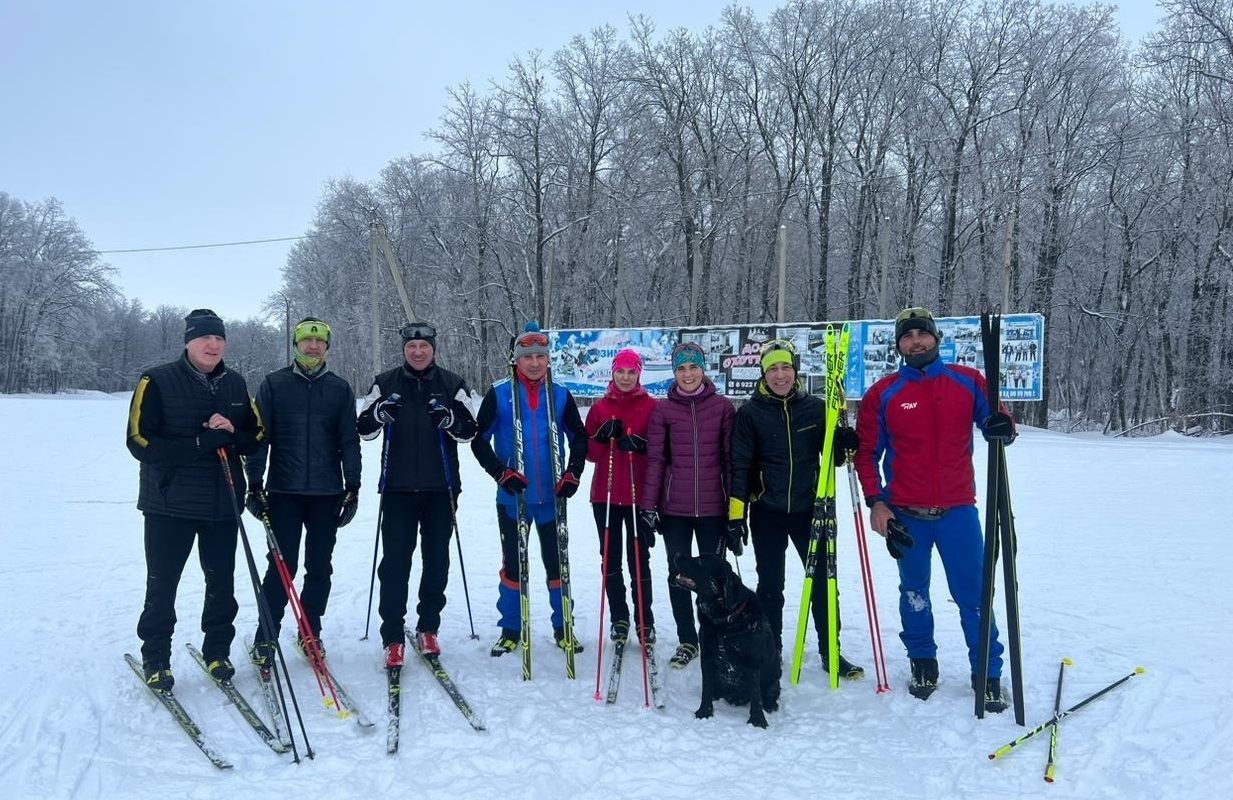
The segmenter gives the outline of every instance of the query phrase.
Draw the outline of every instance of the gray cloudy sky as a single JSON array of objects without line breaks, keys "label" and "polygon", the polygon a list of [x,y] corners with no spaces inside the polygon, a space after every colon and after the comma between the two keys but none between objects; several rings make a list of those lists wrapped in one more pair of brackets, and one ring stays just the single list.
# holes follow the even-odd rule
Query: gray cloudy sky
[{"label": "gray cloudy sky", "polygon": [[[577,34],[608,22],[624,32],[629,14],[647,14],[662,29],[684,26],[695,30],[718,22],[724,3],[695,0],[571,0],[384,2],[343,3],[321,0],[270,2],[86,2],[0,0],[0,191],[30,202],[56,196],[100,250],[172,246],[296,236],[306,231],[326,180],[346,176],[370,181],[393,157],[430,150],[422,135],[436,124],[446,102],[445,87],[468,81],[481,88],[504,75],[510,57],[538,48],[549,55]],[[289,242],[213,249],[106,256],[123,291],[152,307],[161,304],[212,307],[227,318],[252,316],[277,288]],[[1122,2],[1121,23],[1127,38],[1137,39],[1153,28],[1159,12],[1151,1]],[[785,0],[754,0],[745,4],[763,18]]]}]

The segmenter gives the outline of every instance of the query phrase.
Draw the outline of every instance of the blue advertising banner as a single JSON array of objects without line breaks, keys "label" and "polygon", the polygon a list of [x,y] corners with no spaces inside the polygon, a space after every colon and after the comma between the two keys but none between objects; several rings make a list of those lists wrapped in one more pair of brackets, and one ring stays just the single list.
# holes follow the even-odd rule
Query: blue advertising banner
[{"label": "blue advertising banner", "polygon": [[[610,379],[611,361],[616,352],[627,347],[639,352],[644,364],[642,383],[652,395],[664,396],[672,381],[671,350],[680,341],[696,341],[708,356],[707,373],[721,393],[737,399],[751,395],[761,376],[759,361],[762,344],[773,339],[791,340],[800,355],[800,375],[809,393],[822,394],[825,382],[825,331],[829,324],[837,331],[843,322],[675,328],[581,329],[549,331],[553,379],[581,398],[602,398]],[[1002,316],[1001,396],[1004,401],[1031,401],[1043,398],[1044,319],[1040,314],[1010,314]],[[844,391],[849,399],[858,399],[880,378],[897,370],[901,362],[894,343],[893,320],[852,321]],[[947,363],[960,363],[983,371],[979,316],[935,318],[941,333],[940,356]]]}]

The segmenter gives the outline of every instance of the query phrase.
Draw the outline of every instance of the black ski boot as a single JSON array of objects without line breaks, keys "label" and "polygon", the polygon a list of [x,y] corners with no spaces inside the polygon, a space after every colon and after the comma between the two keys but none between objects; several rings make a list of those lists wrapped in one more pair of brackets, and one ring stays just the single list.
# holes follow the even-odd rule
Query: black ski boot
[{"label": "black ski boot", "polygon": [[928,699],[936,689],[939,675],[938,664],[936,658],[910,658],[912,675],[908,690],[911,695],[923,701]]},{"label": "black ski boot", "polygon": [[[865,677],[864,668],[850,663],[841,653],[839,656],[839,677],[848,680],[859,680]],[[830,671],[826,654],[824,652],[821,656],[821,662],[823,670],[829,674]]]},{"label": "black ski boot", "polygon": [[[984,696],[985,711],[992,713],[1001,713],[1007,709],[1008,703],[1000,684],[1000,678],[991,677],[987,679]],[[977,687],[978,677],[973,675],[972,680],[973,692],[978,691]]]},{"label": "black ski boot", "polygon": [[520,632],[510,629],[502,629],[501,635],[491,648],[490,652],[490,656],[495,657],[499,657],[507,653],[512,652],[518,649],[520,642]]},{"label": "black ski boot", "polygon": [[554,639],[558,647],[564,651],[570,649],[572,644],[572,651],[576,654],[584,651],[584,645],[574,636],[572,643],[567,642],[564,628],[554,628]]}]

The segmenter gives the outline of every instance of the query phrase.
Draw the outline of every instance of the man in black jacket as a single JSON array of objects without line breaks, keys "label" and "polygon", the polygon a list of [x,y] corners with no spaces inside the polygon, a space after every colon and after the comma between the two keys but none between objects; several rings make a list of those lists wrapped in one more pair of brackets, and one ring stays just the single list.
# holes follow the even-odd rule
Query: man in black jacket
[{"label": "man in black jacket", "polygon": [[[138,508],[144,513],[144,543],[147,571],[145,600],[136,631],[142,643],[142,662],[147,683],[153,688],[170,691],[175,681],[170,669],[171,640],[176,619],[174,606],[179,580],[196,538],[205,582],[205,594],[201,625],[204,637],[201,649],[211,673],[221,680],[235,675],[229,656],[238,606],[234,595],[234,563],[238,528],[235,508],[245,490],[239,455],[249,454],[262,439],[262,425],[242,375],[228,371],[222,360],[226,347],[224,322],[210,309],[197,309],[186,316],[185,349],[180,359],[145,371],[139,379],[129,409],[126,445],[140,464]],[[235,497],[229,497],[218,450],[223,448],[235,483]]]},{"label": "man in black jacket", "polygon": [[476,433],[475,421],[465,402],[470,394],[462,377],[439,366],[435,361],[436,331],[430,323],[414,322],[402,327],[404,364],[377,376],[357,421],[358,434],[367,441],[384,432],[380,483],[383,553],[379,569],[381,630],[386,668],[402,667],[405,641],[403,629],[407,608],[408,586],[418,527],[422,544],[423,565],[417,609],[417,648],[426,654],[440,654],[437,636],[449,573],[449,545],[454,510],[461,487],[456,443],[469,441]]},{"label": "man in black jacket", "polygon": [[[306,530],[304,538],[304,579],[300,599],[312,632],[318,638],[331,587],[332,557],[338,529],[349,523],[356,513],[361,477],[361,459],[354,396],[348,381],[330,372],[325,360],[330,344],[330,326],[318,318],[306,317],[294,328],[295,363],[265,376],[255,399],[265,428],[265,441],[245,462],[250,487],[245,504],[256,519],[267,518],[292,578],[298,570],[302,528]],[[270,608],[273,630],[264,632],[258,624],[252,656],[257,666],[265,666],[273,655],[270,643],[277,638],[288,599],[271,552],[261,590]],[[268,483],[264,480],[268,452],[270,465]]]},{"label": "man in black jacket", "polygon": [[[798,378],[799,359],[794,346],[786,340],[773,340],[764,346],[760,362],[762,375],[751,398],[737,411],[732,440],[732,493],[729,503],[728,541],[748,540],[745,517],[747,503],[758,577],[757,594],[760,606],[767,615],[778,642],[782,640],[786,548],[790,539],[804,564],[809,546],[813,508],[819,474],[819,457],[825,438],[826,402],[807,393]],[[826,649],[827,605],[815,599],[811,604],[824,669],[829,672]],[[856,450],[855,433],[849,428],[836,428],[834,449],[836,465],[843,463],[847,450]],[[851,679],[863,677],[863,668],[853,665],[841,654],[839,658],[840,677]]]}]

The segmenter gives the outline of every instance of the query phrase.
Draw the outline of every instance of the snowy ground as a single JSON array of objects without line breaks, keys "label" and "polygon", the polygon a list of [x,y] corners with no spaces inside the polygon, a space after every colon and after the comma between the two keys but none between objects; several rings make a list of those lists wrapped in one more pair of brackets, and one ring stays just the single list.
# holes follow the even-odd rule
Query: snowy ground
[{"label": "snowy ground", "polygon": [[[871,542],[892,694],[875,695],[848,499],[841,496],[840,570],[845,653],[868,668],[870,679],[830,692],[814,657],[796,688],[785,683],[782,706],[765,732],[745,725],[745,711],[721,704],[708,722],[694,720],[700,685],[699,669],[664,671],[669,703],[662,713],[643,708],[640,669],[630,663],[617,707],[594,702],[600,555],[584,491],[570,503],[577,621],[585,644],[575,683],[565,680],[561,655],[551,647],[542,582],[535,593],[535,681],[522,683],[517,658],[490,659],[499,556],[490,481],[465,454],[460,526],[479,641],[471,640],[456,562],[441,634],[444,661],[489,727],[488,733],[473,733],[426,672],[410,664],[404,674],[403,746],[396,758],[385,755],[383,734],[332,718],[321,706],[308,668],[294,662],[293,676],[317,758],[297,766],[265,749],[182,650],[184,641],[200,641],[201,579],[194,557],[181,587],[174,667],[179,697],[236,767],[220,773],[203,758],[129,672],[120,655],[140,647],[134,632],[144,581],[140,514],[136,511],[137,465],[122,445],[127,396],[86,395],[0,398],[7,464],[0,531],[0,670],[9,682],[0,702],[0,774],[4,797],[160,798],[167,797],[293,796],[370,797],[404,793],[432,797],[725,797],[829,795],[846,798],[1208,798],[1233,796],[1233,693],[1226,675],[1233,660],[1229,532],[1214,500],[1227,495],[1233,443],[1166,437],[1131,441],[1027,431],[1009,453],[1020,543],[1019,564],[1029,726],[1050,714],[1058,660],[1070,656],[1065,698],[1067,706],[1142,664],[1148,672],[1062,723],[1057,784],[1043,783],[1046,735],[994,763],[985,754],[1021,733],[1010,714],[974,719],[958,618],[935,568],[942,687],[927,704],[906,694],[907,663],[899,646],[894,566],[878,540]],[[323,634],[336,670],[374,717],[381,718],[384,689],[378,639],[361,643],[376,516],[376,444],[365,444],[365,491],[356,521],[342,532],[335,558],[335,586]],[[653,555],[661,640],[673,645],[661,547]],[[252,629],[256,613],[239,560],[240,635]],[[789,568],[786,629],[794,627],[801,570]],[[255,678],[242,664],[238,684],[256,703]],[[747,554],[739,565],[753,584],[754,562]]]}]

